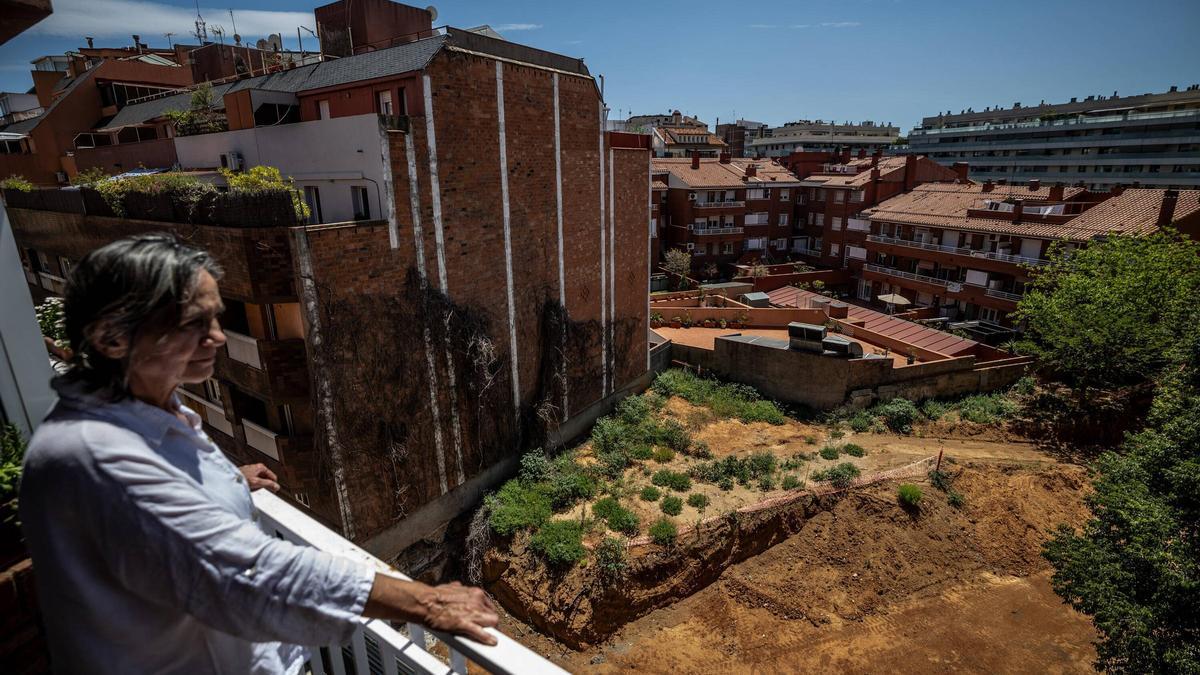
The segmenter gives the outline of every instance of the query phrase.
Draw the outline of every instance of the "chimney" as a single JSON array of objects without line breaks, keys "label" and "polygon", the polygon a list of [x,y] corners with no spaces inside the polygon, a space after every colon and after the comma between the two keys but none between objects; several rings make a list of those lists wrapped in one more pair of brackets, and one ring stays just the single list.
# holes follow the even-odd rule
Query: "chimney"
[{"label": "chimney", "polygon": [[1013,215],[1013,223],[1020,223],[1023,213],[1023,200],[1019,199],[1013,200],[1014,204]]},{"label": "chimney", "polygon": [[94,47],[94,38],[92,37],[85,37],[85,39],[87,43],[88,48],[90,49]]},{"label": "chimney", "polygon": [[698,170],[700,165],[700,156],[699,151],[693,149],[691,156],[691,168],[694,170]]},{"label": "chimney", "polygon": [[139,35],[134,34],[132,36],[136,53],[140,54],[141,52],[140,39]]},{"label": "chimney", "polygon": [[1064,198],[1064,186],[1062,182],[1058,182],[1051,186],[1048,199],[1051,201],[1062,201]]},{"label": "chimney", "polygon": [[1173,189],[1169,189],[1164,192],[1156,225],[1159,228],[1167,227],[1171,223],[1177,203],[1179,192]]},{"label": "chimney", "polygon": [[720,153],[719,160],[721,164],[731,164],[731,154],[728,150]]},{"label": "chimney", "polygon": [[842,146],[841,155],[841,163],[845,164],[849,162],[851,158],[850,150],[848,146]]},{"label": "chimney", "polygon": [[904,180],[904,192],[912,190],[916,184],[916,165],[917,155],[910,154],[905,157]]},{"label": "chimney", "polygon": [[756,177],[757,164],[751,163],[746,166],[745,171],[745,178],[751,178]]},{"label": "chimney", "polygon": [[1122,184],[1116,184],[1111,187],[1110,192],[1111,196],[1119,196],[1124,192],[1125,188]]},{"label": "chimney", "polygon": [[877,168],[872,168],[870,174],[870,179],[872,183],[877,183],[880,178],[880,170]]},{"label": "chimney", "polygon": [[1035,178],[1028,181],[1028,189],[1031,191],[1036,191],[1040,190],[1040,180]]},{"label": "chimney", "polygon": [[1007,184],[1007,179],[998,179],[996,183],[999,186],[1006,186]]},{"label": "chimney", "polygon": [[857,157],[858,159],[862,159],[866,157],[866,152],[865,148],[860,148],[858,152]]},{"label": "chimney", "polygon": [[994,184],[991,179],[987,179],[981,186],[981,192],[986,193],[991,193],[994,189]]},{"label": "chimney", "polygon": [[955,162],[952,166],[953,171],[956,173],[958,182],[965,184],[968,183],[969,163],[965,162]]}]

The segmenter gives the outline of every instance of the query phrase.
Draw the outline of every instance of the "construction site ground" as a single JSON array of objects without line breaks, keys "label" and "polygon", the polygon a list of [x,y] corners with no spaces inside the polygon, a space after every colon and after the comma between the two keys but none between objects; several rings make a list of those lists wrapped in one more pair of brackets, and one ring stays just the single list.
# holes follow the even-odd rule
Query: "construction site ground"
[{"label": "construction site ground", "polygon": [[[1091,672],[1096,634],[1088,619],[1065,605],[1049,586],[1050,570],[1039,551],[1050,530],[1061,523],[1077,525],[1085,520],[1086,469],[1059,460],[1001,430],[951,430],[934,425],[918,428],[914,435],[867,433],[832,439],[829,428],[792,421],[783,426],[700,419],[705,411],[672,398],[671,415],[690,420],[698,438],[707,441],[717,457],[768,448],[780,456],[813,451],[827,444],[856,443],[868,449],[867,457],[853,460],[868,472],[901,466],[943,451],[956,490],[966,498],[961,509],[950,506],[946,493],[919,479],[924,495],[919,510],[899,507],[895,483],[880,483],[846,494],[832,509],[811,519],[802,530],[760,554],[726,568],[717,581],[683,599],[630,622],[604,643],[577,652],[506,615],[502,629],[572,672],[700,673],[705,672]],[[750,490],[728,497],[742,501],[756,498]],[[816,469],[827,462],[815,459],[804,468]]]}]

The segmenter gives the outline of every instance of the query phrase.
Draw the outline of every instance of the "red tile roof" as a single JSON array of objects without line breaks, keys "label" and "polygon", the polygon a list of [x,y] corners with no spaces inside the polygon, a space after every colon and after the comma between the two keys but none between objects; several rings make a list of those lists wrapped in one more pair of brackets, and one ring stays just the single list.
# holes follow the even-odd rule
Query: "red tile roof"
[{"label": "red tile roof", "polygon": [[[849,304],[849,321],[856,322],[863,321],[862,326],[866,329],[920,348],[951,356],[963,356],[973,353],[979,343],[873,310]],[[784,287],[768,292],[771,304],[788,307],[809,307],[810,300],[815,297],[825,297],[818,294],[793,287]]]},{"label": "red tile roof", "polygon": [[[732,158],[729,163],[722,163],[716,158],[701,158],[699,169],[692,169],[692,158],[653,158],[651,171],[656,172],[661,170],[670,172],[672,183],[679,182],[685,187],[699,189],[732,189],[750,187],[768,187],[776,185],[790,186],[797,185],[799,179],[786,168],[774,160],[739,158]],[[745,178],[746,167],[751,164],[756,165],[756,176],[749,178]]]},{"label": "red tile roof", "polygon": [[[1066,226],[1073,230],[1079,238],[1083,239],[1111,233],[1138,235],[1149,234],[1155,230],[1166,189],[1129,189],[1091,208],[1069,222]],[[1180,190],[1171,221],[1175,223],[1195,213],[1200,210],[1200,190]]]}]

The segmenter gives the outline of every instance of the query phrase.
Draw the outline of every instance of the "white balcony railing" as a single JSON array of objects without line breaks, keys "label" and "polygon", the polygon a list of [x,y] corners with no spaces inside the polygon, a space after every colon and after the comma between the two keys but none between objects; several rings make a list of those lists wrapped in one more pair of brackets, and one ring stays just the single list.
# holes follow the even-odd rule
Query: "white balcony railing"
[{"label": "white balcony railing", "polygon": [[243,418],[242,423],[244,429],[246,444],[276,460],[280,461],[277,438],[278,434]]},{"label": "white balcony railing", "polygon": [[847,229],[851,231],[855,231],[870,232],[870,223],[868,220],[855,218],[849,218],[847,221]]},{"label": "white balcony railing", "polygon": [[65,289],[65,279],[61,277],[44,272],[40,272],[38,275],[40,279],[40,284],[42,288],[50,292],[61,296]]},{"label": "white balcony railing", "polygon": [[[488,647],[470,640],[427,629],[417,624],[409,624],[399,631],[383,620],[364,618],[347,645],[311,646],[314,657],[307,666],[314,675],[323,675],[327,673],[365,675],[408,673],[431,674],[467,673],[467,659],[489,672],[500,674],[565,675],[565,671],[517,642],[493,629],[488,631],[500,641],[496,646]],[[408,580],[381,561],[266,490],[257,490],[252,494],[257,510],[257,522],[267,533],[292,542],[368,563],[381,573]],[[443,643],[449,654],[449,664],[429,651],[426,634]],[[327,671],[322,652],[328,657],[331,666]]]},{"label": "white balcony railing", "polygon": [[976,257],[981,257],[1001,261],[1025,265],[1045,265],[1049,262],[1044,259],[1009,254],[998,252],[987,252],[977,251],[972,253]]},{"label": "white balcony railing", "polygon": [[693,229],[693,233],[698,236],[733,234],[740,234],[744,232],[744,228],[734,226],[736,227],[725,227],[713,228],[709,227],[703,228],[697,228]]},{"label": "white balcony railing", "polygon": [[693,203],[693,208],[712,208],[735,207],[745,207],[745,201],[730,200],[728,201],[697,201]]},{"label": "white balcony railing", "polygon": [[1023,296],[1019,294],[988,288],[985,295],[1015,302],[1020,302]]},{"label": "white balcony railing", "polygon": [[927,250],[966,255],[970,255],[973,253],[972,249],[947,246],[937,244],[900,239],[892,237],[877,235],[868,235],[867,241],[886,244],[902,246]]},{"label": "white balcony railing", "polygon": [[872,264],[866,264],[862,267],[866,270],[887,275],[940,286],[947,286],[949,282],[946,280],[894,269]]},{"label": "white balcony railing", "polygon": [[824,253],[822,251],[815,249],[806,248],[797,246],[793,246],[792,251],[799,254],[817,257],[821,257]]},{"label": "white balcony railing", "polygon": [[181,388],[177,390],[180,395],[188,399],[189,406],[200,415],[208,425],[229,436],[233,436],[232,425],[225,416],[224,411],[221,407],[194,394]]},{"label": "white balcony railing", "polygon": [[28,283],[32,285],[40,285],[39,278],[37,274],[28,269],[24,269],[24,273]]},{"label": "white balcony railing", "polygon": [[230,358],[258,369],[262,369],[257,339],[227,329],[223,331],[227,339],[226,348]]}]

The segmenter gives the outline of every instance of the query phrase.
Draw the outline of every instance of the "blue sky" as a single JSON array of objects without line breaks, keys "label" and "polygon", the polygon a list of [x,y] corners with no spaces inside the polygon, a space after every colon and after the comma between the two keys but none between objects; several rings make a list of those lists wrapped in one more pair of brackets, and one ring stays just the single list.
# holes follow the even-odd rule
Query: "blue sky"
[{"label": "blue sky", "polygon": [[[607,99],[614,117],[679,109],[710,122],[741,117],[777,124],[800,118],[893,122],[907,131],[925,115],[962,108],[1064,101],[1074,96],[1146,93],[1200,82],[1200,58],[1195,37],[1200,24],[1200,0],[1011,0],[1002,3],[977,0],[761,0],[747,3],[707,0],[680,2],[572,2],[469,0],[437,3],[440,24],[470,27],[487,22],[511,40],[585,59],[592,72],[606,75]],[[126,46],[135,32],[152,45],[166,45],[165,32],[174,32],[176,42],[190,29],[195,3],[130,0],[54,0],[56,14],[0,49],[0,91],[28,89],[28,60],[43,54],[60,53],[83,43],[82,35],[96,35],[98,44]],[[310,9],[322,3],[275,0],[230,0],[213,10],[211,0],[199,1],[208,24],[220,24],[233,33],[227,7],[233,6],[239,32],[252,40],[269,32],[282,32],[287,47],[294,47],[297,23],[314,28]]]}]

